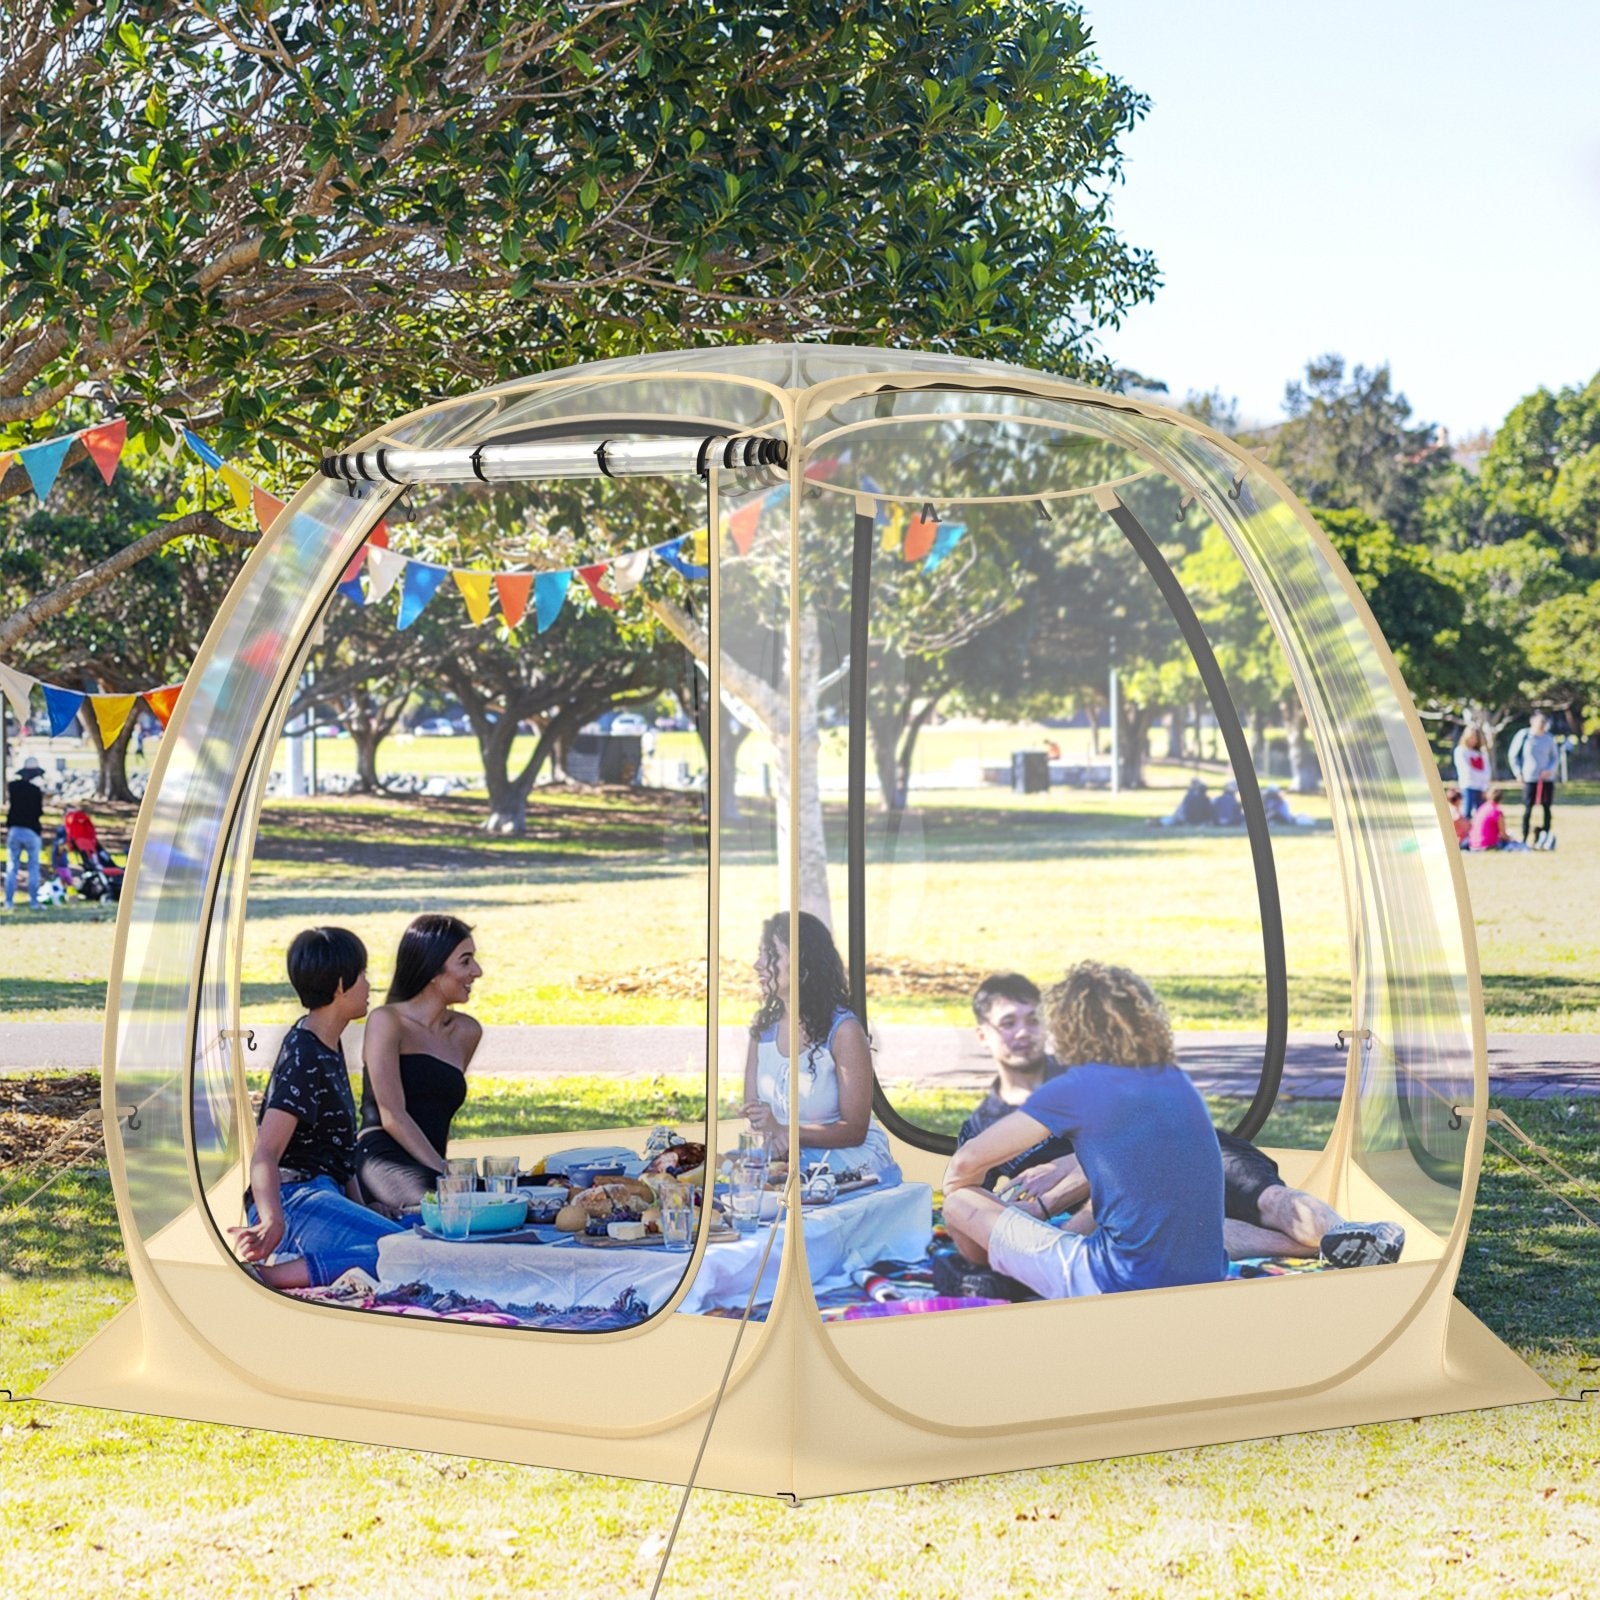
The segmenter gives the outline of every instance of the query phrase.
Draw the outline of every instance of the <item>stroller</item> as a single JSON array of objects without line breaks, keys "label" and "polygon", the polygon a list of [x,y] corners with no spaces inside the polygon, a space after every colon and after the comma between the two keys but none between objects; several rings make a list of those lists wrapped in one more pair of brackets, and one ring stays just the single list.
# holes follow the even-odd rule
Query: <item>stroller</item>
[{"label": "stroller", "polygon": [[67,842],[77,854],[80,864],[77,889],[81,898],[92,901],[105,900],[115,902],[120,899],[124,870],[99,842],[94,824],[87,812],[81,809],[72,809],[64,814],[62,826]]}]

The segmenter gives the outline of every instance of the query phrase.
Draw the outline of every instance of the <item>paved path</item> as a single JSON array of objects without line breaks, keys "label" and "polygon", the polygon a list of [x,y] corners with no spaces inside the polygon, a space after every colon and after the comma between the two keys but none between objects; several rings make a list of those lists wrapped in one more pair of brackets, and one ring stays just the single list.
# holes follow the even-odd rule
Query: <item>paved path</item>
[{"label": "paved path", "polygon": [[[606,1028],[516,1026],[489,1028],[473,1068],[494,1075],[529,1076],[564,1074],[643,1075],[703,1070],[702,1035],[692,1027]],[[1600,1035],[1494,1034],[1488,1039],[1491,1092],[1498,1100],[1600,1096]],[[885,1080],[964,1089],[980,1089],[993,1074],[969,1029],[919,1025],[879,1029],[879,1069]],[[0,1024],[0,1073],[95,1068],[100,1060],[101,1030],[97,1023]],[[1260,1048],[1259,1035],[1216,1031],[1178,1035],[1179,1058],[1207,1093],[1248,1095],[1254,1092]],[[1330,1033],[1290,1035],[1281,1092],[1298,1099],[1338,1099],[1342,1089],[1345,1058]],[[282,1028],[257,1029],[257,1062],[270,1065]],[[724,1032],[728,1062],[742,1061],[743,1029]],[[347,1057],[359,1060],[359,1041],[347,1038]]]}]

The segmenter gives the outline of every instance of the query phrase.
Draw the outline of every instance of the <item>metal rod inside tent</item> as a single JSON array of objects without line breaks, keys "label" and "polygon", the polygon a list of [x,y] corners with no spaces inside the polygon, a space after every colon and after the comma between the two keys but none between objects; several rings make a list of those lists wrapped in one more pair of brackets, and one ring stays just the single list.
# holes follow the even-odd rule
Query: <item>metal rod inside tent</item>
[{"label": "metal rod inside tent", "polygon": [[329,456],[320,463],[321,474],[350,484],[500,481],[705,474],[710,464],[729,469],[787,466],[788,450],[785,440],[762,435],[713,435],[700,438],[617,439],[594,442],[561,440],[423,450],[384,447]]}]

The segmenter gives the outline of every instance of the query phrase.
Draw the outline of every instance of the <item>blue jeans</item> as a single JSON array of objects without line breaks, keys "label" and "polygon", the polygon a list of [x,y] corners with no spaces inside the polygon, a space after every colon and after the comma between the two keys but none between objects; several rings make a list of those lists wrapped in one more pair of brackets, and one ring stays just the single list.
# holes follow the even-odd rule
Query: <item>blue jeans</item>
[{"label": "blue jeans", "polygon": [[[284,1184],[281,1191],[286,1233],[278,1248],[278,1255],[298,1254],[305,1260],[312,1286],[327,1286],[354,1266],[377,1278],[379,1239],[406,1230],[349,1199],[330,1175],[323,1174],[308,1182]],[[259,1220],[253,1202],[246,1210],[252,1226]]]},{"label": "blue jeans", "polygon": [[1482,789],[1464,788],[1462,792],[1462,815],[1470,820],[1476,810],[1487,798],[1487,791]]},{"label": "blue jeans", "polygon": [[12,827],[7,832],[7,860],[4,882],[4,901],[7,908],[13,907],[17,878],[23,855],[28,857],[28,898],[30,906],[37,905],[41,862],[42,842],[40,833],[30,828]]}]

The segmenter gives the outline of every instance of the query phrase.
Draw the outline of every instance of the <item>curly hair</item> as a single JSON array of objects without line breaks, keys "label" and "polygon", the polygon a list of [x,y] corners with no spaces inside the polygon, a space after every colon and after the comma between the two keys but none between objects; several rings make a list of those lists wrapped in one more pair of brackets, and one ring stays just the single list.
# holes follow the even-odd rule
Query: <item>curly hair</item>
[{"label": "curly hair", "polygon": [[[808,1047],[806,1066],[814,1073],[815,1053],[827,1044],[837,1010],[851,1010],[849,986],[842,960],[828,927],[811,913],[800,912],[798,974],[799,1018],[803,1040]],[[785,995],[767,993],[749,1026],[751,1037],[756,1038],[785,1015]],[[780,912],[768,918],[762,929],[760,948],[771,957],[778,946],[789,947],[789,914]]]},{"label": "curly hair", "polygon": [[1055,1054],[1067,1066],[1094,1063],[1122,1066],[1168,1065],[1176,1060],[1171,1029],[1165,1009],[1148,983],[1128,968],[1087,961],[1072,967],[1061,980],[1046,991],[1043,998],[1044,1016]]}]

